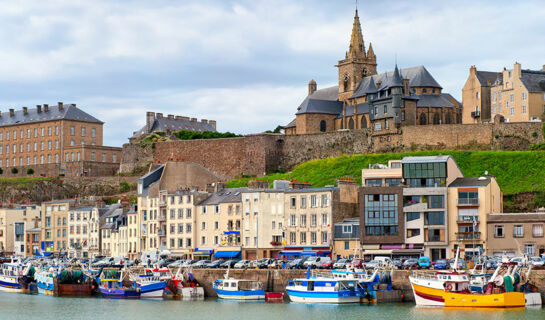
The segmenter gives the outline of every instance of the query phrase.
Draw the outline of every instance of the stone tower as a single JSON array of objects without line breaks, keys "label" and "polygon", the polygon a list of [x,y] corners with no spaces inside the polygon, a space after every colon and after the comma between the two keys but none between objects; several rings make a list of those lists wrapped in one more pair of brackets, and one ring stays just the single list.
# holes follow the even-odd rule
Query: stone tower
[{"label": "stone tower", "polygon": [[365,46],[357,9],[356,8],[354,19],[349,49],[345,56],[345,59],[339,61],[337,65],[339,78],[339,101],[345,101],[351,96],[358,85],[364,77],[376,74],[376,57],[370,43],[369,49],[366,53]]}]

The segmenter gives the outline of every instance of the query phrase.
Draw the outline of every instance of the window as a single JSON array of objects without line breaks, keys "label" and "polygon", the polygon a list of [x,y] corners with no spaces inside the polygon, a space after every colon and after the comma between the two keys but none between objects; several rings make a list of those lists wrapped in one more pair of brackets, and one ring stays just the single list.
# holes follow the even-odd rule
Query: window
[{"label": "window", "polygon": [[83,138],[86,134],[86,129],[83,125],[81,128],[81,135]]},{"label": "window", "polygon": [[112,162],[115,162],[113,163],[117,162],[117,155],[118,154],[114,153],[112,155]]},{"label": "window", "polygon": [[444,196],[440,195],[435,195],[437,196],[428,196],[429,209],[430,208],[440,208],[438,209],[444,208]]},{"label": "window", "polygon": [[525,244],[525,254],[531,257],[535,255],[535,245],[533,244]]},{"label": "window", "polygon": [[345,241],[344,244],[344,248],[345,250],[349,250],[350,248],[350,243],[349,241]]},{"label": "window", "polygon": [[407,229],[407,238],[416,237],[414,236],[419,236],[420,234],[420,229]]},{"label": "window", "polygon": [[296,215],[290,215],[290,226],[296,226],[297,224],[297,220]]},{"label": "window", "polygon": [[317,196],[315,195],[311,195],[311,207],[317,207]]},{"label": "window", "polygon": [[526,114],[526,105],[522,105],[522,113],[525,114]]},{"label": "window", "polygon": [[398,201],[398,194],[367,194],[364,198],[364,203],[365,235],[370,236],[397,235],[398,233],[398,209],[397,205]]},{"label": "window", "polygon": [[206,222],[202,222],[201,225],[201,230],[206,230]]},{"label": "window", "polygon": [[513,228],[513,236],[514,238],[518,238],[523,237],[524,234],[523,225],[514,225]]},{"label": "window", "polygon": [[316,232],[312,232],[310,233],[311,235],[311,244],[316,244],[317,240],[317,236]]},{"label": "window", "polygon": [[92,152],[91,155],[91,161],[95,161],[96,159],[95,152]]},{"label": "window", "polygon": [[510,100],[509,101],[513,103],[514,101],[514,94],[510,94]]},{"label": "window", "polygon": [[534,224],[532,227],[533,233],[533,237],[543,237],[543,225],[541,224]]},{"label": "window", "polygon": [[296,233],[294,232],[290,232],[290,244],[295,244],[296,242]]},{"label": "window", "polygon": [[300,243],[302,244],[306,244],[306,232],[300,232]]},{"label": "window", "polygon": [[70,135],[73,136],[75,135],[75,126],[71,126],[70,129]]},{"label": "window", "polygon": [[317,223],[317,218],[316,214],[311,214],[311,225],[312,227],[316,227]]},{"label": "window", "polygon": [[444,212],[426,212],[424,215],[425,225],[444,225],[445,221],[444,220]]},{"label": "window", "polygon": [[296,208],[296,197],[291,197],[290,200],[290,207],[292,208]]},{"label": "window", "polygon": [[100,161],[105,162],[106,162],[106,153],[103,152],[102,155],[102,160]]},{"label": "window", "polygon": [[419,219],[420,217],[420,213],[418,212],[407,212],[407,216],[406,218],[407,222]]},{"label": "window", "polygon": [[92,138],[95,138],[96,136],[96,128],[92,128],[91,131],[92,129],[91,134]]},{"label": "window", "polygon": [[342,228],[342,232],[345,233],[352,233],[352,225],[343,225]]},{"label": "window", "polygon": [[322,244],[327,244],[328,242],[328,235],[326,231],[322,231],[321,234],[321,238]]},{"label": "window", "polygon": [[500,101],[498,104],[498,113],[502,113],[502,104]]},{"label": "window", "polygon": [[327,226],[328,224],[328,215],[326,214],[322,214],[322,226]]},{"label": "window", "polygon": [[389,129],[389,124],[388,119],[385,119],[385,126],[384,127],[386,130]]},{"label": "window", "polygon": [[321,120],[320,123],[320,132],[325,132],[326,130],[326,122],[325,120]]},{"label": "window", "polygon": [[365,181],[365,185],[369,187],[378,187],[382,186],[382,179],[366,179]]},{"label": "window", "polygon": [[300,208],[306,208],[306,196],[301,196],[300,199]]},{"label": "window", "polygon": [[321,196],[322,206],[323,207],[327,207],[328,203],[328,196],[325,194]]},{"label": "window", "polygon": [[401,179],[397,179],[387,178],[385,180],[386,185],[389,186],[399,186],[401,183]]}]

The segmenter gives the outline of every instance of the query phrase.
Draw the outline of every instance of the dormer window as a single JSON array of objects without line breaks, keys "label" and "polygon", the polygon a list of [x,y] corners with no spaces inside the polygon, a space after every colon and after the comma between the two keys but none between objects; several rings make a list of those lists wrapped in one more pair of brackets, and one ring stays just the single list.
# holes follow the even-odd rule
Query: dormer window
[{"label": "dormer window", "polygon": [[427,93],[427,89],[425,88],[423,88],[422,91],[422,93]]}]

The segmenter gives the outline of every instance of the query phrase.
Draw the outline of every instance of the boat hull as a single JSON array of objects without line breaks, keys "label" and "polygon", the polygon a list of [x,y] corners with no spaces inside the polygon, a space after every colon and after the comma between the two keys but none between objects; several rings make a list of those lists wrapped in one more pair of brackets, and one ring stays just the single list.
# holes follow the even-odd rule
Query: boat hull
[{"label": "boat hull", "polygon": [[445,303],[445,307],[457,307],[480,308],[510,308],[525,307],[526,303],[524,293],[518,292],[507,292],[499,294],[464,294],[460,293],[444,292],[443,296]]},{"label": "boat hull", "polygon": [[167,281],[162,281],[153,283],[145,284],[139,284],[140,290],[141,288],[141,293],[140,297],[142,298],[153,299],[162,299],[164,290],[167,284]]},{"label": "boat hull", "polygon": [[318,303],[337,304],[356,303],[360,303],[360,297],[356,295],[350,294],[350,292],[346,292],[342,291],[338,292],[309,292],[293,290],[288,289],[287,291],[290,301],[297,303]]},{"label": "boat hull", "polygon": [[232,300],[265,300],[265,294],[264,290],[237,291],[221,290],[223,289],[214,288],[219,298],[223,299]]},{"label": "boat hull", "polygon": [[118,289],[112,290],[103,288],[99,288],[101,293],[104,298],[115,299],[139,299],[141,294],[139,290],[135,289]]},{"label": "boat hull", "polygon": [[444,294],[444,290],[418,285],[411,281],[411,285],[413,292],[415,300],[416,305],[421,306],[445,306],[443,295]]}]

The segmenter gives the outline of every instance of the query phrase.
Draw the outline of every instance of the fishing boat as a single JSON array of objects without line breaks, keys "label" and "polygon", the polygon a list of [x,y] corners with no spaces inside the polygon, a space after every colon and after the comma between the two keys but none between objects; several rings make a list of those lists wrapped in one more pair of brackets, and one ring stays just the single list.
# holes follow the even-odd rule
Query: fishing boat
[{"label": "fishing boat", "polygon": [[259,281],[255,280],[243,279],[235,279],[229,276],[229,269],[227,269],[223,279],[216,280],[213,285],[213,288],[216,292],[219,298],[223,299],[236,300],[265,300],[265,293],[263,289],[263,284]]},{"label": "fishing boat", "polygon": [[88,296],[92,295],[95,289],[95,284],[94,279],[88,276],[81,270],[60,267],[54,268],[52,267],[48,269],[35,273],[36,284],[38,288],[38,293],[40,294],[54,296]]},{"label": "fishing boat", "polygon": [[23,289],[21,284],[23,275],[22,271],[18,263],[13,261],[10,263],[2,263],[0,270],[0,291],[22,293]]},{"label": "fishing boat", "polygon": [[287,294],[292,302],[303,303],[331,303],[335,304],[354,303],[358,303],[366,296],[367,292],[360,284],[357,279],[348,279],[336,278],[330,275],[326,275],[315,272],[311,275],[309,268],[306,278],[293,279],[288,281],[286,287]]},{"label": "fishing boat", "polygon": [[[538,303],[534,293],[530,293],[516,292],[515,288],[521,279],[516,272],[518,265],[511,263],[499,265],[487,284],[486,289],[483,293],[471,292],[470,278],[468,274],[459,272],[455,269],[451,272],[432,274],[412,274],[409,278],[414,295],[416,304],[420,306],[470,307],[473,308],[515,308]],[[457,253],[455,265],[457,265],[458,255]]]},{"label": "fishing boat", "polygon": [[135,275],[131,275],[131,279],[136,285],[140,290],[141,293],[140,298],[150,298],[161,299],[163,298],[163,294],[168,282],[172,277],[172,275],[168,269],[144,269],[142,274]]},{"label": "fishing boat", "polygon": [[114,279],[101,279],[99,286],[99,290],[103,297],[113,299],[139,299],[141,295],[141,289],[137,287],[130,285],[126,287],[122,280]]}]

